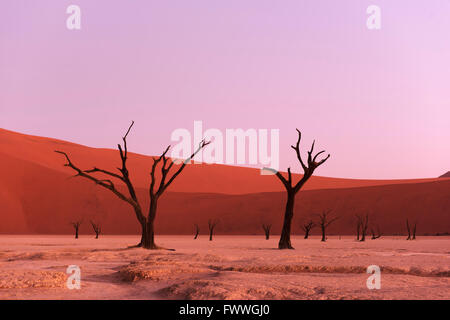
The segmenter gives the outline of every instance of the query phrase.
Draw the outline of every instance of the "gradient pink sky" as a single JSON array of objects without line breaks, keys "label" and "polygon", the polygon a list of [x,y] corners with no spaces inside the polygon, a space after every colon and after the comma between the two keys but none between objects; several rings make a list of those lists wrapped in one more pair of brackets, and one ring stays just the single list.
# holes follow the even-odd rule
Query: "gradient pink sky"
[{"label": "gradient pink sky", "polygon": [[[296,173],[302,171],[289,145],[296,141],[296,126],[304,132],[304,148],[316,137],[318,148],[325,148],[333,157],[315,173],[324,176],[363,178],[407,178],[434,177],[450,170],[450,0],[412,1],[340,1],[188,0],[154,1],[70,0],[37,1],[1,0],[0,8],[0,127],[25,133],[58,138],[96,147],[114,148],[131,120],[137,121],[128,143],[132,151],[147,154],[159,154],[170,141],[170,133],[177,128],[193,129],[193,120],[202,120],[204,128],[280,128],[280,170],[290,165]],[[69,31],[66,27],[66,7],[71,4],[80,5],[82,12],[82,31]],[[382,12],[382,28],[378,32],[366,29],[366,7],[372,4],[380,5]]]}]

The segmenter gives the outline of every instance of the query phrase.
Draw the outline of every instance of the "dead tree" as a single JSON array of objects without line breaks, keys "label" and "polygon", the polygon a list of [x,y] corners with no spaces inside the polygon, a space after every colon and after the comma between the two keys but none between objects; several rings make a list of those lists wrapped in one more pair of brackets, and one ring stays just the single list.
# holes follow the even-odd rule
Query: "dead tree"
[{"label": "dead tree", "polygon": [[354,216],[356,217],[356,221],[357,233],[357,241],[361,240],[360,239],[360,234],[361,224],[361,220],[359,216],[359,215]]},{"label": "dead tree", "polygon": [[[65,166],[69,167],[76,171],[76,175],[90,180],[98,185],[111,191],[120,199],[126,202],[133,207],[136,217],[141,226],[141,242],[136,246],[148,249],[158,249],[159,247],[155,244],[154,237],[154,225],[157,209],[157,203],[160,197],[182,171],[185,167],[198,152],[210,143],[202,140],[196,150],[185,160],[179,166],[172,176],[168,177],[169,172],[172,168],[174,164],[172,160],[166,157],[166,155],[170,148],[170,144],[160,157],[154,157],[151,172],[151,182],[149,190],[150,200],[150,204],[147,215],[145,215],[142,207],[130,178],[127,166],[128,154],[127,143],[126,139],[135,121],[133,121],[122,139],[124,145],[118,144],[118,149],[121,161],[121,167],[118,169],[120,174],[95,167],[89,170],[82,170],[73,163],[65,152],[61,151],[54,151],[65,156],[67,162]],[[128,195],[117,189],[111,178],[113,178],[121,182],[127,187]],[[161,171],[159,186],[155,187],[157,179],[155,175],[156,169],[159,163],[162,163],[160,170]],[[106,176],[111,179],[101,179],[96,177],[95,174],[101,174]]]},{"label": "dead tree", "polygon": [[326,228],[333,222],[337,219],[337,217],[330,219],[329,216],[331,210],[327,210],[318,215],[319,217],[319,224],[321,228],[322,236],[322,237],[321,241],[325,242],[326,240]]},{"label": "dead tree", "polygon": [[200,229],[199,228],[198,224],[193,225],[195,226],[195,233],[194,240],[198,238]]},{"label": "dead tree", "polygon": [[304,239],[308,239],[311,229],[316,225],[314,223],[311,219],[309,222],[305,223],[302,227],[302,228],[304,231],[305,232]]},{"label": "dead tree", "polygon": [[269,240],[270,236],[270,234],[271,224],[265,225],[267,224],[262,224],[262,227],[264,231],[265,235],[265,239],[268,240]]},{"label": "dead tree", "polygon": [[406,240],[411,240],[411,232],[409,222],[407,218],[406,220],[406,224],[407,228],[408,236]]},{"label": "dead tree", "polygon": [[408,236],[406,240],[415,240],[416,238],[416,230],[417,222],[414,222],[414,224],[412,230],[412,236],[411,233],[411,228],[408,220],[407,218],[406,223],[408,234]]},{"label": "dead tree", "polygon": [[208,221],[209,233],[209,241],[212,241],[214,230],[218,223],[218,221],[216,220],[212,221],[214,220],[210,220]]},{"label": "dead tree", "polygon": [[101,232],[101,227],[100,223],[95,223],[94,221],[90,221],[92,227],[96,235],[95,239],[98,239]]},{"label": "dead tree", "polygon": [[288,176],[286,179],[279,171],[269,168],[264,168],[275,173],[284,186],[287,192],[287,198],[283,225],[279,243],[278,246],[279,249],[293,249],[290,238],[291,230],[291,224],[294,212],[294,208],[295,196],[298,192],[309,179],[313,175],[314,171],[328,159],[330,155],[317,162],[316,161],[319,155],[320,155],[326,151],[321,151],[313,155],[315,141],[313,142],[310,150],[308,153],[307,163],[305,164],[301,156],[300,149],[301,133],[297,128],[298,138],[296,145],[291,146],[295,151],[298,159],[303,169],[304,173],[301,179],[297,183],[293,185],[292,176],[290,168],[287,169]]},{"label": "dead tree", "polygon": [[[369,216],[367,213],[364,217],[364,215],[357,215],[359,230],[361,230],[361,239],[358,241],[364,242],[366,237],[367,232],[369,223]],[[358,233],[358,238],[359,236],[359,231]]]},{"label": "dead tree", "polygon": [[82,221],[74,221],[76,222],[71,222],[71,225],[74,227],[75,231],[75,239],[78,239],[79,235],[79,228],[82,223]]},{"label": "dead tree", "polygon": [[381,234],[380,229],[378,225],[377,227],[377,232],[375,233],[373,228],[371,228],[372,238],[371,238],[372,240],[380,238],[382,236],[382,232]]}]

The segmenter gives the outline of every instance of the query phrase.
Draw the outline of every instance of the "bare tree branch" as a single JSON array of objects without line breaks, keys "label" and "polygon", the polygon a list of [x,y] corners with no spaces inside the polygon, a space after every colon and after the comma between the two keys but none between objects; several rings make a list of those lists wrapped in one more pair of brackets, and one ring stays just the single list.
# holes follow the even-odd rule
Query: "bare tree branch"
[{"label": "bare tree branch", "polygon": [[64,165],[67,166],[71,168],[77,172],[76,176],[80,176],[90,180],[103,187],[111,191],[118,197],[122,200],[127,202],[134,206],[136,205],[135,201],[125,196],[124,194],[117,190],[110,180],[101,180],[94,177],[84,171],[80,169],[72,163],[69,157],[65,152],[56,150],[55,152],[58,153],[63,154],[68,162],[68,163]]}]

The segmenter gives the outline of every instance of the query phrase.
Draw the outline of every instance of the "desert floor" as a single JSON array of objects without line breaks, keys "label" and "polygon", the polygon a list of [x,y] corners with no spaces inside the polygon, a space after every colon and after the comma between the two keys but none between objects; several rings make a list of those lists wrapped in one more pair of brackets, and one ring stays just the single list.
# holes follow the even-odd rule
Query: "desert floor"
[{"label": "desert floor", "polygon": [[[102,236],[96,240],[90,235],[82,235],[76,240],[70,236],[13,236],[1,235],[0,240],[0,299],[450,299],[450,237],[420,237],[414,241],[407,241],[402,237],[389,237],[357,243],[353,237],[331,237],[324,243],[317,237],[305,240],[300,237],[293,237],[292,242],[295,250],[277,250],[277,235],[266,241],[262,236],[216,236],[212,242],[203,234],[196,241],[190,236],[157,236],[157,242],[160,246],[176,249],[176,251],[160,250],[150,251],[138,248],[127,249],[139,241],[138,236]],[[366,268],[370,265],[381,266],[381,289],[369,290],[366,285],[367,275]],[[69,265],[77,265],[81,270],[81,289],[68,289],[66,285],[67,277],[66,270]]]}]

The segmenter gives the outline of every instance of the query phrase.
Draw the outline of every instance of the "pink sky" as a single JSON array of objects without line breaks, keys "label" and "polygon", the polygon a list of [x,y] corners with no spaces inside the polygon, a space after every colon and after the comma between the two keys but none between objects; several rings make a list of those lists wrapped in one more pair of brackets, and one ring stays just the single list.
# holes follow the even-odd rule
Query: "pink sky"
[{"label": "pink sky", "polygon": [[[193,120],[202,120],[205,128],[280,128],[280,169],[290,166],[297,172],[301,170],[289,145],[296,141],[296,126],[303,131],[305,148],[316,137],[318,148],[325,148],[333,157],[315,173],[324,176],[363,178],[407,178],[434,177],[450,170],[450,2],[446,0],[414,1],[333,1],[195,0],[159,1],[65,0],[41,1],[1,0],[0,8],[0,127],[25,133],[58,138],[96,147],[115,147],[132,118],[137,123],[128,144],[133,151],[146,154],[159,154],[170,141],[170,133],[177,128],[193,129]],[[66,29],[66,7],[71,4],[80,5],[82,12],[82,28],[79,32]],[[382,12],[382,28],[378,32],[366,29],[366,8],[371,4],[380,5]]]}]

